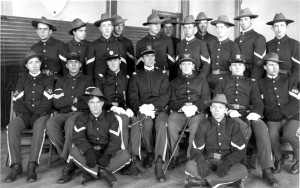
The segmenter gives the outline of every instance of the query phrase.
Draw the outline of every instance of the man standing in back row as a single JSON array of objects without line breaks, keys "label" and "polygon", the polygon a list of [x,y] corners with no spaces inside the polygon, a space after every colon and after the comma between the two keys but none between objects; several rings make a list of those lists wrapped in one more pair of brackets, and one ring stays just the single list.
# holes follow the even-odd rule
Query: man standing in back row
[{"label": "man standing in back row", "polygon": [[197,16],[196,20],[197,24],[197,28],[198,32],[195,35],[198,39],[203,41],[207,44],[211,41],[218,40],[217,37],[207,32],[208,25],[208,21],[210,21],[213,19],[211,18],[207,18],[207,17],[204,12],[200,12]]}]

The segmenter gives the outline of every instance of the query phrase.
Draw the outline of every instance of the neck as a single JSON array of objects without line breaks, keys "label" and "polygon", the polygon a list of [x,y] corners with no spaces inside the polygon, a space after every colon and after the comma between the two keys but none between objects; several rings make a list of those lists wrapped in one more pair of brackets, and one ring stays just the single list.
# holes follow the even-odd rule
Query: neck
[{"label": "neck", "polygon": [[227,34],[226,36],[220,37],[218,37],[218,40],[221,42],[227,39],[228,38]]},{"label": "neck", "polygon": [[277,39],[281,39],[286,35],[282,35],[281,37],[276,36]]},{"label": "neck", "polygon": [[120,69],[119,69],[115,71],[113,71],[117,76],[118,72],[120,72]]},{"label": "neck", "polygon": [[267,78],[268,76],[270,79],[274,79],[279,75],[275,75],[275,76],[267,74]]},{"label": "neck", "polygon": [[194,35],[190,36],[192,37],[186,37],[187,42],[188,41],[192,41],[190,40],[194,39]]},{"label": "neck", "polygon": [[253,29],[253,27],[251,25],[248,29],[244,30],[242,29],[243,34],[244,33]]},{"label": "neck", "polygon": [[73,73],[70,72],[71,77],[72,76],[76,76],[79,72]]},{"label": "neck", "polygon": [[225,116],[225,113],[222,117],[218,118],[213,117],[217,122],[221,122],[222,120]]},{"label": "neck", "polygon": [[50,37],[46,39],[41,39],[42,42],[46,42]]},{"label": "neck", "polygon": [[148,70],[152,70],[154,67],[155,66],[148,67],[150,66],[144,66],[144,68]]},{"label": "neck", "polygon": [[34,74],[34,73],[29,72],[29,74],[33,76],[34,77],[38,76],[41,72],[40,70],[39,72]]},{"label": "neck", "polygon": [[102,108],[99,113],[92,113],[95,117],[99,117],[101,115],[102,111]]},{"label": "neck", "polygon": [[121,34],[117,34],[114,32],[113,31],[113,36],[117,38],[117,37],[121,36]]},{"label": "neck", "polygon": [[204,36],[207,32],[208,31],[203,32],[199,31],[198,33],[202,36]]},{"label": "neck", "polygon": [[77,42],[81,42],[81,40],[75,37],[74,36],[74,40]]},{"label": "neck", "polygon": [[111,35],[107,36],[102,35],[105,39],[109,39]]}]

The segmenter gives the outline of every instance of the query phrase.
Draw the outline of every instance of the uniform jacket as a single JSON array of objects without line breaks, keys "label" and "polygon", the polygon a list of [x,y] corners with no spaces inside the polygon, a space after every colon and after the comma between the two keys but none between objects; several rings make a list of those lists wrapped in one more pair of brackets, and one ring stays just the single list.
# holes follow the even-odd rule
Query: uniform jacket
[{"label": "uniform jacket", "polygon": [[[72,106],[76,107],[78,111],[84,111],[88,110],[88,106],[86,100],[84,100],[84,94],[89,94],[94,87],[94,83],[91,77],[83,74],[84,73],[79,72],[77,75],[73,76],[69,73],[68,75],[58,79],[55,85],[54,95],[53,104],[54,102],[54,107],[61,113],[67,113],[72,111],[71,108]],[[73,104],[74,97],[75,99],[77,96],[78,102]]]},{"label": "uniform jacket", "polygon": [[34,77],[30,74],[26,74],[18,79],[17,83],[13,97],[14,111],[20,115],[25,113],[29,113],[39,115],[43,115],[50,112],[52,105],[53,94],[54,82],[54,78],[51,76],[47,76],[41,73],[38,76]]},{"label": "uniform jacket", "polygon": [[96,146],[100,146],[102,151],[103,151],[103,155],[115,156],[116,152],[121,149],[121,142],[119,126],[118,121],[113,113],[111,112],[102,111],[99,117],[95,117],[91,112],[86,112],[76,118],[73,134],[73,140],[74,144],[80,151],[83,155],[88,150]]},{"label": "uniform jacket", "polygon": [[181,41],[181,39],[171,36],[171,39],[173,43],[174,51],[175,52],[176,52],[177,46]]},{"label": "uniform jacket", "polygon": [[299,97],[299,92],[296,86],[297,86],[296,81],[291,79],[292,78],[278,76],[274,79],[272,79],[268,77],[264,77],[266,78],[260,80],[259,83],[260,88],[262,95],[263,100],[265,107],[265,116],[268,120],[268,114],[269,110],[276,110],[280,111],[289,119],[294,119],[299,121],[299,98],[297,100],[297,96]]},{"label": "uniform jacket", "polygon": [[169,101],[171,92],[170,90],[169,81],[168,75],[167,75],[165,70],[162,70],[156,67],[150,71],[146,70],[142,70],[137,73],[134,73],[129,82],[128,92],[128,96],[129,104],[131,108],[134,112],[138,112],[140,106],[144,104],[153,104],[156,111],[160,111],[166,106]]},{"label": "uniform jacket", "polygon": [[66,64],[66,60],[67,50],[65,43],[52,37],[51,37],[45,42],[39,41],[31,47],[31,50],[44,55],[43,62],[43,67],[41,67],[41,69],[50,70],[55,72],[59,72],[61,75],[65,75],[69,72],[68,71],[65,65]]},{"label": "uniform jacket", "polygon": [[247,69],[249,69],[251,73],[250,78],[252,78],[258,80],[262,78],[264,71],[262,67],[257,65],[257,62],[263,58],[266,53],[266,38],[252,29],[246,32],[245,32],[235,39],[234,42],[238,44],[240,50],[242,55],[244,56],[247,64],[246,65]]},{"label": "uniform jacket", "polygon": [[206,32],[204,36],[202,36],[198,31],[195,35],[195,37],[196,37],[200,40],[206,43],[207,44],[211,41],[218,41],[218,38],[215,36],[207,32]]}]

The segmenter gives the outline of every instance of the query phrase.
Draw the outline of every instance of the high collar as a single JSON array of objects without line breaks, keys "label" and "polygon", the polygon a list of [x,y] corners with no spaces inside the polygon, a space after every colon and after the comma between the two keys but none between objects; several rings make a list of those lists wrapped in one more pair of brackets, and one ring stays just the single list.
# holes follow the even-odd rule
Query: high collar
[{"label": "high collar", "polygon": [[51,37],[45,42],[41,41],[40,39],[39,44],[39,45],[43,45],[44,43],[48,45],[52,43],[54,41],[53,37],[49,36]]},{"label": "high collar", "polygon": [[193,36],[189,38],[187,36],[185,39],[186,41],[190,41],[194,39],[195,37],[195,35],[191,35]]},{"label": "high collar", "polygon": [[155,67],[153,66],[154,67],[150,67],[144,66],[145,71],[154,71]]},{"label": "high collar", "polygon": [[38,79],[42,77],[43,75],[41,72],[40,70],[39,73],[38,73],[34,75],[30,73],[29,72],[27,77],[31,79],[36,78]]},{"label": "high collar", "polygon": [[86,44],[86,40],[85,40],[78,42],[73,38],[71,41],[71,42],[74,46],[78,46],[80,44],[81,45],[85,45]]},{"label": "high collar", "polygon": [[114,40],[115,40],[113,36],[112,35],[107,39],[101,35],[101,37],[99,38],[101,41],[105,41],[105,42],[109,41],[110,42]]},{"label": "high collar", "polygon": [[226,114],[220,122],[218,122],[212,115],[210,118],[211,123],[214,125],[222,125],[226,124]]},{"label": "high collar", "polygon": [[119,36],[117,36],[113,35],[113,37],[117,40],[123,40],[123,38],[124,38],[122,34]]},{"label": "high collar", "polygon": [[268,75],[266,77],[268,81],[277,80],[281,77],[278,75],[277,77],[273,77]]},{"label": "high collar", "polygon": [[105,116],[106,112],[102,109],[102,110],[101,114],[97,117],[95,117],[90,111],[89,113],[89,117],[92,121],[93,120],[97,118],[98,120],[102,120]]},{"label": "high collar", "polygon": [[75,76],[72,76],[69,72],[67,76],[69,77],[67,78],[79,78],[82,74],[82,72],[78,72]]},{"label": "high collar", "polygon": [[153,36],[149,34],[147,36],[148,39],[160,39],[162,35],[162,33],[160,32],[155,36]]},{"label": "high collar", "polygon": [[108,70],[107,74],[111,75],[112,76],[119,76],[123,75],[122,72],[123,71],[119,71],[116,75],[116,73],[110,70]]},{"label": "high collar", "polygon": [[286,34],[283,38],[279,39],[275,36],[275,41],[278,42],[286,42],[289,38]]},{"label": "high collar", "polygon": [[219,41],[219,38],[218,41],[219,43],[224,44],[228,42],[229,41],[230,41],[229,37],[223,40],[224,41]]},{"label": "high collar", "polygon": [[231,75],[230,77],[234,79],[245,79],[245,76],[244,75],[240,76],[236,75]]},{"label": "high collar", "polygon": [[253,31],[253,27],[252,26],[246,30],[241,30],[240,34],[241,32],[241,36],[242,35],[248,34],[252,29]]},{"label": "high collar", "polygon": [[183,78],[189,79],[194,77],[195,76],[193,72],[191,75],[184,75],[181,71],[180,77]]}]

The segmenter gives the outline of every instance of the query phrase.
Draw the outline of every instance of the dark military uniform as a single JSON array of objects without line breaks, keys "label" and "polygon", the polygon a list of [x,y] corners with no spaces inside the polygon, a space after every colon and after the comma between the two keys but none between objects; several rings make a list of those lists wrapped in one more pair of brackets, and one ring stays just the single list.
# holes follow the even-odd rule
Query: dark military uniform
[{"label": "dark military uniform", "polygon": [[251,29],[251,30],[245,32],[241,32],[241,35],[234,40],[235,43],[237,43],[240,49],[241,53],[245,58],[247,64],[246,65],[246,69],[244,73],[245,76],[248,77],[258,80],[262,78],[264,71],[262,67],[257,65],[256,63],[264,57],[266,53],[266,40],[264,36]]},{"label": "dark military uniform", "polygon": [[169,37],[166,36],[161,33],[160,33],[155,36],[152,36],[149,34],[137,42],[136,49],[136,58],[137,60],[136,65],[140,64],[138,69],[142,69],[143,65],[143,63],[139,64],[142,60],[141,56],[142,48],[146,46],[151,45],[155,51],[156,61],[155,67],[156,66],[162,69],[166,69],[168,70],[172,69],[174,62],[174,49],[172,41]]},{"label": "dark military uniform", "polygon": [[39,160],[42,148],[44,142],[45,134],[46,130],[44,125],[49,116],[52,105],[53,91],[54,80],[52,76],[47,76],[41,73],[34,77],[30,73],[24,76],[19,78],[16,87],[15,92],[13,97],[14,109],[17,115],[8,125],[8,130],[7,134],[8,140],[9,165],[16,163],[22,164],[21,153],[21,131],[25,129],[33,129],[32,143],[30,153],[29,162],[36,161],[39,165]]},{"label": "dark military uniform", "polygon": [[[72,145],[72,137],[75,119],[84,111],[88,111],[88,106],[86,101],[84,100],[83,95],[91,92],[91,90],[95,88],[92,78],[80,72],[74,76],[70,74],[62,78],[58,79],[55,86],[53,103],[58,112],[46,122],[46,126],[47,132],[51,140],[55,146],[61,158],[62,157],[66,162]],[[72,110],[72,106],[77,108],[77,112]],[[76,103],[73,102],[74,98],[78,98]],[[64,130],[64,133],[61,131]]]},{"label": "dark military uniform", "polygon": [[200,124],[193,142],[193,156],[194,160],[189,161],[186,165],[186,174],[195,177],[201,178],[198,173],[197,164],[195,160],[198,158],[204,158],[208,164],[211,170],[214,170],[225,161],[229,161],[232,165],[227,176],[220,177],[215,174],[208,175],[205,179],[207,180],[211,187],[222,187],[229,184],[247,177],[248,173],[246,167],[241,163],[243,156],[243,150],[245,150],[245,145],[243,137],[238,125],[234,120],[225,116],[219,123],[213,117],[203,120]]},{"label": "dark military uniform", "polygon": [[[167,145],[167,114],[164,109],[169,101],[170,97],[170,93],[169,80],[165,70],[162,70],[158,68],[154,68],[151,70],[147,70],[145,69],[133,74],[133,76],[130,80],[129,84],[128,93],[129,104],[133,112],[137,113],[139,119],[143,119],[144,115],[139,113],[139,107],[145,104],[151,104],[155,107],[155,111],[158,113],[155,120],[156,140],[155,145],[155,160],[160,155],[164,161],[165,160]],[[138,125],[131,128],[131,138],[132,148],[133,154],[141,156],[140,153],[140,146],[141,140],[140,135],[142,134],[143,140],[145,141],[145,148],[148,153],[153,152],[154,139],[153,138],[153,120],[150,118],[143,120],[142,133]]]},{"label": "dark military uniform", "polygon": [[282,76],[286,76],[290,75],[291,77],[299,82],[300,73],[299,65],[300,67],[299,50],[299,41],[293,40],[295,39],[289,38],[286,34],[283,38],[279,39],[275,37],[275,38],[268,42],[267,43],[267,52],[274,52],[278,54],[280,60],[286,62],[280,64],[280,69],[279,74]]},{"label": "dark military uniform", "polygon": [[80,42],[78,42],[73,38],[72,40],[66,43],[66,45],[69,53],[70,52],[75,52],[80,55],[80,61],[82,66],[81,69],[84,74],[87,74],[86,66],[87,56],[87,50],[91,42],[84,40]]},{"label": "dark military uniform", "polygon": [[173,43],[174,51],[175,52],[176,52],[177,46],[181,41],[181,39],[171,36],[171,39]]},{"label": "dark military uniform", "polygon": [[68,71],[65,65],[66,65],[66,60],[67,50],[65,45],[64,42],[63,42],[52,37],[51,37],[45,42],[39,41],[38,43],[34,44],[31,48],[31,50],[37,53],[42,54],[44,55],[43,62],[43,67],[40,68],[42,69],[45,74],[50,75],[65,75],[69,72]]},{"label": "dark military uniform", "polygon": [[130,156],[127,150],[121,150],[121,143],[120,132],[118,122],[114,114],[111,112],[102,111],[99,117],[95,117],[92,113],[86,112],[78,117],[75,122],[73,134],[73,139],[75,147],[72,148],[70,152],[70,159],[80,168],[86,171],[93,176],[97,178],[99,165],[97,165],[93,168],[87,167],[86,162],[85,153],[90,149],[94,149],[101,158],[102,155],[106,155],[110,156],[110,161],[106,169],[113,173],[117,171],[130,162]]},{"label": "dark military uniform", "polygon": [[212,41],[218,41],[218,38],[215,36],[207,32],[206,31],[205,35],[201,35],[198,31],[195,35],[195,37],[204,42],[207,44],[211,42]]},{"label": "dark military uniform", "polygon": [[[260,92],[259,87],[257,82],[248,78],[244,76],[236,76],[232,75],[219,81],[215,89],[215,94],[223,94],[226,96],[228,103],[232,104],[235,110],[237,110],[242,116],[239,118],[234,118],[240,125],[241,130],[248,143],[249,138],[250,140],[251,132],[250,127],[244,123],[248,121],[246,118],[248,114],[252,112],[256,113],[261,116],[263,116],[263,112],[264,106],[260,96]],[[273,162],[270,156],[272,155],[270,139],[268,133],[268,129],[265,123],[260,119],[251,121],[251,126],[255,135],[258,152],[258,157],[261,164],[262,169],[270,168],[273,167]]]},{"label": "dark military uniform", "polygon": [[[205,114],[202,112],[208,107],[202,102],[205,101],[210,100],[210,95],[209,88],[207,83],[205,79],[200,79],[198,76],[193,74],[188,76],[181,74],[175,79],[171,82],[171,91],[170,108],[173,112],[170,115],[168,119],[168,129],[170,136],[170,141],[171,149],[174,150],[175,145],[179,137],[179,132],[181,131],[187,120],[187,118],[184,113],[180,109],[186,104],[190,105],[194,105],[198,108],[197,112],[195,116],[191,117],[188,125],[190,130],[189,142],[189,146],[187,156],[190,157],[190,150],[194,137],[199,125],[199,121],[205,118]],[[176,156],[179,154],[178,149],[174,155]]]},{"label": "dark military uniform", "polygon": [[[273,152],[276,161],[281,159],[280,135],[280,132],[283,132],[283,136],[291,145],[293,149],[294,157],[297,160],[299,160],[299,139],[296,135],[297,130],[299,127],[299,92],[297,88],[297,82],[285,76],[278,76],[275,78],[271,78],[267,76],[259,81],[259,85],[261,90],[264,103],[265,107],[265,111],[264,115],[267,121],[272,147]],[[280,112],[284,115],[283,117],[277,116],[278,112]]]},{"label": "dark military uniform", "polygon": [[115,40],[113,36],[107,39],[102,36],[93,42],[92,42],[88,49],[87,54],[87,75],[91,76],[94,78],[94,82],[95,81],[100,78],[101,80],[101,76],[105,75],[108,69],[105,57],[108,51],[112,51],[117,54],[121,55],[121,60],[122,62],[120,66],[121,70],[123,73],[127,73],[126,57],[123,46],[119,41]]}]

